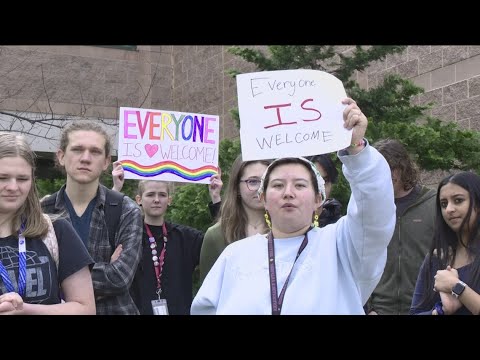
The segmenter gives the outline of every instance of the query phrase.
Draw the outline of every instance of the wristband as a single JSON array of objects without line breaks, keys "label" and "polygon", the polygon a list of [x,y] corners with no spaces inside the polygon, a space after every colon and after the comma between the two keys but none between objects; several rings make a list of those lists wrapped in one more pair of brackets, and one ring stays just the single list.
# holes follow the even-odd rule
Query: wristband
[{"label": "wristband", "polygon": [[437,312],[438,315],[445,315],[443,310],[443,306],[441,302],[437,302],[434,307]]},{"label": "wristband", "polygon": [[366,143],[364,139],[361,139],[359,142],[350,144],[349,148],[353,148],[361,146],[366,146]]}]

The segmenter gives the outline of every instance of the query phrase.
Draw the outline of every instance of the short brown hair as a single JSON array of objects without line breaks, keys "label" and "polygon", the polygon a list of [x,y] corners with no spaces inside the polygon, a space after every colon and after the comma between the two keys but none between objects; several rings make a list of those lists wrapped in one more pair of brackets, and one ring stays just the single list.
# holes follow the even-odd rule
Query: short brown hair
[{"label": "short brown hair", "polygon": [[[105,152],[105,156],[109,158],[112,147],[111,139],[109,135],[106,131],[104,127],[97,123],[89,121],[76,121],[65,126],[62,131],[60,139],[60,150],[65,153],[68,146],[70,140],[69,136],[72,132],[79,131],[93,131],[103,136],[105,140],[104,150]],[[63,171],[64,167],[60,165],[56,157],[56,165]]]},{"label": "short brown hair", "polygon": [[67,147],[69,143],[69,134],[76,131],[92,131],[96,132],[101,135],[105,137],[105,146],[104,148],[106,156],[109,156],[111,151],[112,146],[110,137],[106,131],[104,127],[97,123],[89,121],[78,121],[71,123],[63,128],[60,140],[60,149],[65,152]]}]

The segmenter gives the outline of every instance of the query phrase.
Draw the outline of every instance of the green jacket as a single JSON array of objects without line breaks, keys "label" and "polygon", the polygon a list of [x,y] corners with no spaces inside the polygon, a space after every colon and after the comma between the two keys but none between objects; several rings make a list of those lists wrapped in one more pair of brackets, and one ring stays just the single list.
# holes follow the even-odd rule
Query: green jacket
[{"label": "green jacket", "polygon": [[[395,230],[387,251],[387,260],[382,278],[370,298],[368,305],[368,309],[376,311],[379,315],[400,315],[409,313],[414,290],[420,267],[430,247],[433,238],[435,213],[436,191],[422,185],[418,199],[407,208],[402,216],[397,218]],[[378,213],[381,215],[381,208]]]},{"label": "green jacket", "polygon": [[200,266],[200,280],[202,284],[203,281],[217,259],[226,247],[225,240],[221,230],[220,221],[208,228],[205,234],[201,250],[200,257],[199,268]]}]

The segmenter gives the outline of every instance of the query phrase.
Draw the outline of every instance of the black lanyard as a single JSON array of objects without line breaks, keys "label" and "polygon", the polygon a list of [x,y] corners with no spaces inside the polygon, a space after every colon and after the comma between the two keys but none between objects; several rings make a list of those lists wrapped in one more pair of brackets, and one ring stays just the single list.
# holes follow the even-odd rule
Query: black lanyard
[{"label": "black lanyard", "polygon": [[295,264],[298,258],[308,243],[308,238],[307,234],[311,227],[310,227],[305,234],[302,242],[299,248],[291,269],[287,278],[286,279],[280,294],[278,297],[277,281],[275,263],[274,243],[272,231],[269,232],[268,237],[268,245],[269,267],[270,285],[271,295],[272,315],[280,315],[287,286],[292,272]]}]

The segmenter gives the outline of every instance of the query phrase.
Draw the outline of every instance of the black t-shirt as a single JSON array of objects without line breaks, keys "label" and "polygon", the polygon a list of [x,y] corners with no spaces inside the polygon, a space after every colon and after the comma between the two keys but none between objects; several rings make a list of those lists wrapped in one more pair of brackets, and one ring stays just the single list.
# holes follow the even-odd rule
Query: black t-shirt
[{"label": "black t-shirt", "polygon": [[[86,266],[93,264],[93,261],[83,243],[69,222],[64,219],[57,219],[53,224],[57,239],[59,254],[59,260],[58,273],[55,262],[48,249],[41,239],[36,239],[26,238],[26,294],[23,298],[24,302],[34,304],[55,304],[60,303],[59,285],[68,277]],[[0,258],[9,275],[11,281],[16,290],[18,286],[18,239],[14,236],[8,236],[10,237],[0,238]],[[3,282],[0,277],[0,294],[8,292]]]},{"label": "black t-shirt", "polygon": [[[192,290],[192,276],[195,268],[199,263],[200,251],[204,236],[202,232],[187,226],[167,223],[167,245],[161,279],[162,289],[161,298],[167,299],[168,310],[170,315],[189,315],[193,297]],[[152,315],[151,300],[159,299],[156,294],[157,282],[152,258],[152,254],[147,235],[145,229],[142,240],[142,256],[130,292],[140,313],[144,315]],[[158,257],[163,247],[163,241],[162,226],[149,225],[150,229],[156,240]]]},{"label": "black t-shirt", "polygon": [[420,194],[421,187],[417,184],[412,190],[410,193],[403,197],[395,199],[396,210],[396,214],[397,218],[402,216],[406,209],[416,201]]}]

